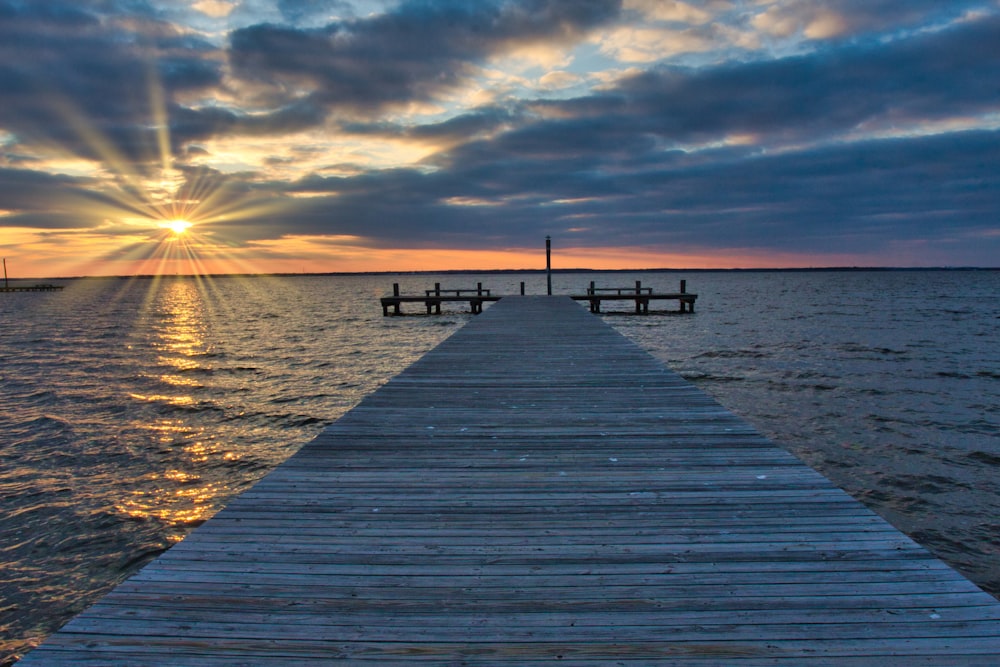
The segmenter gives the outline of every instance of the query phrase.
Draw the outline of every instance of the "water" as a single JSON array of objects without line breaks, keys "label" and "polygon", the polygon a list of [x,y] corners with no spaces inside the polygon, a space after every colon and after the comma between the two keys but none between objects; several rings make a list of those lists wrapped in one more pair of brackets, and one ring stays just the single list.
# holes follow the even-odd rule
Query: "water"
[{"label": "water", "polygon": [[[479,282],[496,293],[517,293],[519,281],[526,280],[528,293],[545,293],[544,275],[495,275],[109,279],[73,280],[63,292],[0,294],[0,504],[0,665],[29,648],[191,530],[348,409],[473,317],[456,309],[443,315],[383,318],[377,298],[399,281],[403,292],[418,292],[440,281],[444,287],[470,287]],[[700,296],[695,316],[604,315],[606,320],[990,591],[1000,594],[1000,304],[1000,272],[736,272],[554,275],[555,293],[579,291],[592,280],[604,286],[643,284],[672,291],[683,278]]]}]

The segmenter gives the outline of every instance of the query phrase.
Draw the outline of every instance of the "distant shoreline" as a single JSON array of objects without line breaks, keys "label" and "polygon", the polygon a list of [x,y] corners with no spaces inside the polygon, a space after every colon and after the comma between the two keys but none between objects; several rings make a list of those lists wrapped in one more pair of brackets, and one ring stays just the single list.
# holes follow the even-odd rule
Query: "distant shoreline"
[{"label": "distant shoreline", "polygon": [[[546,269],[460,269],[455,270],[325,272],[232,273],[208,274],[153,274],[19,278],[11,278],[9,282],[20,282],[46,280],[57,280],[110,279],[115,280],[181,278],[214,278],[284,277],[361,276],[424,275],[481,275],[546,274]],[[946,267],[801,267],[779,268],[664,268],[600,269],[576,268],[552,269],[553,274],[605,273],[744,273],[863,272],[989,272],[1000,271],[1000,267]]]}]

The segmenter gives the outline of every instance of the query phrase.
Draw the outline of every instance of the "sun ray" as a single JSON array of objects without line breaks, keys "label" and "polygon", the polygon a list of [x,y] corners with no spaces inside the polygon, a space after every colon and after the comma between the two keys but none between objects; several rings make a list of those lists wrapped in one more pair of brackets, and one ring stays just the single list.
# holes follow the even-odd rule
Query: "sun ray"
[{"label": "sun ray", "polygon": [[112,131],[93,122],[79,105],[66,95],[43,84],[40,92],[49,102],[73,137],[62,141],[53,136],[33,138],[38,159],[65,166],[67,174],[80,180],[78,188],[55,203],[60,211],[79,218],[82,224],[68,231],[82,247],[96,248],[103,244],[101,252],[82,252],[58,269],[61,275],[98,275],[110,272],[125,275],[165,273],[178,274],[257,272],[246,257],[239,257],[244,244],[235,238],[227,239],[227,229],[236,231],[235,222],[279,218],[296,204],[284,199],[267,200],[266,195],[256,195],[234,188],[230,178],[208,167],[187,164],[174,153],[174,138],[171,131],[170,92],[159,75],[155,61],[147,65],[146,104],[133,107],[148,117],[134,117],[119,129],[130,143],[124,143]]}]

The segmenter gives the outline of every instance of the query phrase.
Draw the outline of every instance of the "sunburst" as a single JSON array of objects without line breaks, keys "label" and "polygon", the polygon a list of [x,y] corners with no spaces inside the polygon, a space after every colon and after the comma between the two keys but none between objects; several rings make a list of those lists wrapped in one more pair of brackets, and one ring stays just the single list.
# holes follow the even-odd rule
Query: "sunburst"
[{"label": "sunburst", "polygon": [[159,224],[161,228],[168,229],[178,236],[183,234],[191,228],[193,224],[189,221],[182,219],[174,219],[172,220],[168,220]]}]

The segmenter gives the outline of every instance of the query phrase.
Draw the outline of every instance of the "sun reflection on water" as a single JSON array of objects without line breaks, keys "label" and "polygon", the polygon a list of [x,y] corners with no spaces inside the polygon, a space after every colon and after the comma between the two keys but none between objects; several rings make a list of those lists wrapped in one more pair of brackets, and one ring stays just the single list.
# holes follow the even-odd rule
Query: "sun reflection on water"
[{"label": "sun reflection on water", "polygon": [[[198,410],[199,402],[198,391],[205,388],[200,378],[212,376],[211,358],[216,354],[208,334],[210,312],[204,283],[188,278],[164,278],[152,282],[144,306],[144,319],[150,324],[140,345],[151,351],[152,368],[142,375],[148,385],[146,389],[127,393],[131,399],[149,407],[154,412],[140,411],[146,417],[133,425],[150,433],[160,445],[159,454],[164,465],[159,471],[151,471],[129,497],[116,506],[119,511],[134,519],[160,521],[180,529],[170,539],[181,540],[185,530],[206,520],[217,510],[217,499],[231,492],[225,481],[210,479],[213,468],[237,461],[240,457],[190,418],[185,418],[185,411]],[[169,417],[152,415],[162,411],[173,412]]]}]

